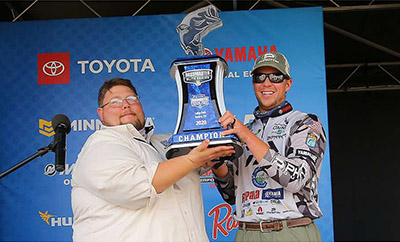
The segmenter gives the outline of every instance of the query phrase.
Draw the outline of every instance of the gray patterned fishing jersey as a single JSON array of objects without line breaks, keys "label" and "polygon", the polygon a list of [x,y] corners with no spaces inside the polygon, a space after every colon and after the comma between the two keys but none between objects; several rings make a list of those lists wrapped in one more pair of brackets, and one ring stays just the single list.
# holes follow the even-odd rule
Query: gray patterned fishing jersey
[{"label": "gray patterned fishing jersey", "polygon": [[216,185],[224,200],[232,205],[236,204],[235,217],[236,221],[249,222],[271,221],[307,217],[314,219],[323,216],[318,203],[318,184],[323,156],[327,141],[323,128],[317,116],[293,110],[291,105],[286,101],[277,107],[265,113],[260,113],[257,108],[254,112],[256,119],[246,126],[271,148],[259,163],[244,144],[244,153],[238,160],[228,163],[229,174],[222,178],[215,178]]}]

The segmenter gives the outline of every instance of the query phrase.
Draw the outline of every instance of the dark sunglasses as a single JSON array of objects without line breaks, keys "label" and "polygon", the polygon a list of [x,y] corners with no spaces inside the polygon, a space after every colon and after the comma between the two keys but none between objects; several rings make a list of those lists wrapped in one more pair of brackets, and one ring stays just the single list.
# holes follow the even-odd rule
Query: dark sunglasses
[{"label": "dark sunglasses", "polygon": [[262,73],[255,73],[257,74],[253,74],[252,79],[253,82],[256,83],[263,83],[266,79],[268,77],[271,83],[279,83],[283,82],[283,80],[287,79],[285,75],[281,74],[269,73],[270,74]]}]

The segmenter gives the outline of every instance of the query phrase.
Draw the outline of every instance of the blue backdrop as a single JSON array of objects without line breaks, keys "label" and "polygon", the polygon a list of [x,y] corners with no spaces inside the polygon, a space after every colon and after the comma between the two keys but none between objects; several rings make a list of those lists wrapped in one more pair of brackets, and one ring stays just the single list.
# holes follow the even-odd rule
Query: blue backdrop
[{"label": "blue backdrop", "polygon": [[[105,80],[115,77],[131,79],[141,97],[148,123],[155,123],[157,133],[170,133],[174,131],[178,110],[178,96],[175,82],[169,75],[169,67],[173,60],[186,55],[179,44],[179,37],[175,29],[185,16],[181,14],[148,16],[0,23],[0,99],[1,128],[0,139],[0,171],[2,172],[36,152],[38,148],[51,144],[53,133],[50,121],[58,112],[67,115],[72,123],[72,131],[68,136],[67,163],[65,172],[55,172],[54,167],[54,154],[50,153],[33,161],[0,180],[0,241],[71,241],[73,220],[70,202],[70,186],[71,172],[78,154],[87,137],[101,125],[96,112],[98,89]],[[256,57],[262,52],[274,50],[284,53],[290,61],[293,85],[287,97],[295,109],[319,115],[329,138],[328,126],[323,31],[322,8],[286,9],[221,12],[222,27],[213,31],[203,39],[203,44],[211,52],[225,58],[229,67],[229,75],[224,81],[225,106],[244,122],[249,120],[257,102],[254,96],[249,72]],[[237,226],[232,217],[233,208],[223,202],[211,180],[212,174],[204,174],[202,180],[207,230],[211,241],[233,241]],[[329,149],[329,143],[323,161],[319,187],[320,193],[320,203],[324,216],[317,220],[324,241],[333,241],[333,227]]]}]

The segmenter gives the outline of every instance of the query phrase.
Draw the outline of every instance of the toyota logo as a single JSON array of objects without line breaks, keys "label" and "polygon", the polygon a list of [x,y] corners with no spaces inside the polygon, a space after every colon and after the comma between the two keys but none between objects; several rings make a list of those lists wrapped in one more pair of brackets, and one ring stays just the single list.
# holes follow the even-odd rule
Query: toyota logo
[{"label": "toyota logo", "polygon": [[65,68],[65,67],[61,62],[57,61],[50,61],[46,63],[45,63],[42,69],[45,74],[49,76],[56,76],[60,75],[64,72]]}]

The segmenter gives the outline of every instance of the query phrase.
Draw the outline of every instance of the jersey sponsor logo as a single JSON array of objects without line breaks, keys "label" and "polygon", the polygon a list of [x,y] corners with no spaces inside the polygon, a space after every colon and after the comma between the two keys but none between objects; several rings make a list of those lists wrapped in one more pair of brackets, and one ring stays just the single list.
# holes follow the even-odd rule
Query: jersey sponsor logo
[{"label": "jersey sponsor logo", "polygon": [[279,214],[282,213],[275,208],[271,208],[271,210],[266,212],[268,214]]},{"label": "jersey sponsor logo", "polygon": [[283,199],[284,197],[284,193],[283,188],[279,188],[275,189],[264,189],[262,192],[262,199],[268,200],[275,199]]},{"label": "jersey sponsor logo", "polygon": [[312,120],[310,120],[304,123],[306,126],[319,133],[323,133],[322,130],[322,126],[320,122]]},{"label": "jersey sponsor logo", "polygon": [[256,213],[258,215],[263,215],[264,214],[263,209],[261,206],[259,206]]},{"label": "jersey sponsor logo", "polygon": [[62,84],[70,84],[70,53],[38,53],[38,85]]},{"label": "jersey sponsor logo", "polygon": [[260,190],[254,190],[252,191],[247,191],[242,194],[242,203],[244,203],[249,200],[258,199],[260,198]]},{"label": "jersey sponsor logo", "polygon": [[264,167],[258,167],[253,171],[252,176],[252,181],[255,186],[259,188],[265,188],[267,184],[268,175]]},{"label": "jersey sponsor logo", "polygon": [[279,188],[275,189],[267,189],[259,190],[247,191],[243,193],[242,194],[242,208],[250,206],[250,203],[255,204],[264,203],[261,201],[253,201],[251,200],[256,200],[261,198],[263,200],[269,200],[274,199],[276,200],[283,199],[284,195],[283,188]]},{"label": "jersey sponsor logo", "polygon": [[315,132],[310,132],[312,133],[308,133],[306,140],[306,144],[310,147],[315,147],[316,145],[316,143],[319,137],[318,136]]},{"label": "jersey sponsor logo", "polygon": [[272,130],[276,131],[278,130],[282,130],[286,129],[287,125],[287,123],[282,124],[280,123],[275,123],[272,128]]},{"label": "jersey sponsor logo", "polygon": [[307,150],[299,149],[297,149],[296,152],[296,156],[300,156],[303,157],[308,158],[313,161],[314,164],[314,166],[318,158],[318,156],[313,154],[313,153]]},{"label": "jersey sponsor logo", "polygon": [[297,166],[282,159],[277,156],[276,156],[272,162],[277,168],[279,170],[284,174],[282,175],[290,175],[291,181],[297,179],[304,179],[306,174],[306,168],[305,168],[303,163],[299,166]]},{"label": "jersey sponsor logo", "polygon": [[280,131],[279,129],[276,135],[269,135],[267,136],[267,140],[278,139],[282,139],[286,137],[286,133],[282,133],[281,129]]},{"label": "jersey sponsor logo", "polygon": [[244,210],[245,214],[245,216],[251,216],[253,213],[253,209],[252,211],[251,207],[246,207],[248,208]]},{"label": "jersey sponsor logo", "polygon": [[268,135],[267,138],[268,140],[275,139],[282,139],[286,137],[287,135],[285,131],[288,123],[287,124],[287,120],[285,120],[285,123],[275,123],[272,128],[271,135]]}]

